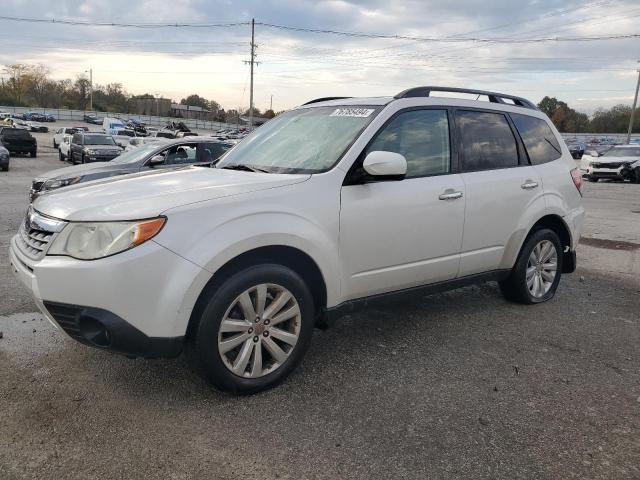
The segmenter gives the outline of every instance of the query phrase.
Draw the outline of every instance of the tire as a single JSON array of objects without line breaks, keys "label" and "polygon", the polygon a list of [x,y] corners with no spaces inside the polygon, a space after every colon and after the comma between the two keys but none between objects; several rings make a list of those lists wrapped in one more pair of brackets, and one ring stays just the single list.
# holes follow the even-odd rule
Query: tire
[{"label": "tire", "polygon": [[8,165],[3,167],[2,166],[1,170],[7,172],[9,169]]},{"label": "tire", "polygon": [[31,150],[30,155],[32,158],[36,158],[37,156],[37,151],[32,151]]},{"label": "tire", "polygon": [[63,162],[67,159],[65,157],[59,150],[59,160]]},{"label": "tire", "polygon": [[[265,263],[246,268],[232,275],[212,288],[213,293],[190,329],[185,351],[194,365],[218,390],[242,395],[255,393],[274,387],[285,379],[299,364],[309,345],[314,327],[315,313],[312,295],[304,281],[296,272],[284,266]],[[254,324],[243,319],[259,311],[259,304],[263,304],[266,315],[262,318],[254,318]],[[274,321],[282,312],[294,313],[287,320],[271,325],[269,320]],[[236,346],[225,352],[222,343],[231,339]],[[250,308],[241,307],[240,297],[249,300]],[[220,332],[224,317],[228,332]],[[281,305],[276,300],[285,298],[289,299]],[[260,354],[260,362],[256,362],[256,351]],[[262,295],[257,294],[258,288],[262,288]],[[295,343],[291,345],[281,338]],[[265,302],[258,302],[262,296]],[[235,374],[231,368],[238,368]],[[270,307],[276,311],[269,313]]]},{"label": "tire", "polygon": [[587,178],[588,181],[590,182],[597,183],[599,180],[599,178],[589,175]]},{"label": "tire", "polygon": [[640,167],[639,167],[634,170],[632,180],[633,178],[633,182],[637,184],[640,184]]},{"label": "tire", "polygon": [[[561,278],[562,266],[562,246],[558,235],[550,229],[540,229],[532,232],[527,239],[522,247],[516,262],[507,279],[499,282],[500,289],[503,295],[507,300],[524,304],[535,304],[548,301],[554,296]],[[532,252],[541,246],[545,248],[553,248],[553,252],[542,249],[542,259],[547,253],[552,257],[541,265],[531,265],[535,259]],[[551,268],[554,253],[555,255],[555,273],[551,280],[550,275],[552,268],[544,269],[544,265],[548,263]],[[527,280],[529,270],[529,280],[534,279],[530,288]],[[532,276],[530,268],[535,268]]]},{"label": "tire", "polygon": [[83,153],[81,156],[81,164],[85,164],[85,156]]}]

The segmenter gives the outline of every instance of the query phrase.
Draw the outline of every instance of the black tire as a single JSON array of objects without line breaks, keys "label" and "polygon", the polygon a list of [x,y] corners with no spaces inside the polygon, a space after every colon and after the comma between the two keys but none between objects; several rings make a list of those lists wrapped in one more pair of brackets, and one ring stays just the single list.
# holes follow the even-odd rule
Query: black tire
[{"label": "black tire", "polygon": [[[215,285],[208,303],[202,308],[200,317],[192,319],[196,323],[190,327],[185,350],[193,366],[211,382],[215,388],[226,392],[243,395],[256,393],[273,387],[280,383],[297,367],[308,348],[313,333],[315,316],[313,297],[303,279],[294,271],[281,265],[264,263],[241,270]],[[252,287],[263,283],[276,284],[288,290],[298,303],[300,311],[300,327],[298,339],[285,361],[273,371],[257,378],[242,377],[231,372],[222,359],[218,349],[218,334],[223,317],[239,295]]]},{"label": "black tire", "polygon": [[35,151],[31,151],[30,154],[30,155],[32,158],[36,158],[37,156],[37,151],[33,150]]},{"label": "black tire", "polygon": [[9,169],[8,165],[3,167],[2,166],[1,170],[7,172]]},{"label": "black tire", "polygon": [[[521,249],[520,253],[512,270],[507,279],[499,282],[499,286],[503,295],[507,300],[518,303],[527,304],[535,304],[545,302],[551,299],[555,294],[561,278],[563,256],[562,255],[562,246],[558,235],[552,230],[543,228],[531,232]],[[527,264],[532,251],[542,240],[548,240],[553,244],[556,250],[557,260],[556,272],[555,277],[548,291],[542,297],[535,297],[528,289],[526,277]]]},{"label": "black tire", "polygon": [[588,181],[590,182],[597,183],[599,180],[599,178],[589,175],[587,178]]},{"label": "black tire", "polygon": [[63,162],[67,159],[65,157],[59,150],[59,160]]},{"label": "black tire", "polygon": [[634,170],[633,175],[633,179],[634,183],[639,184],[640,184],[640,167],[638,167]]}]

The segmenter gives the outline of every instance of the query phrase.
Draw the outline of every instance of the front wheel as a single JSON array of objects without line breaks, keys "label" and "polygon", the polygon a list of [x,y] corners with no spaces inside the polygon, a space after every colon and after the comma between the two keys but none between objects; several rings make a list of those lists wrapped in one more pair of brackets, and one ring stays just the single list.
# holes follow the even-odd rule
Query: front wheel
[{"label": "front wheel", "polygon": [[508,278],[503,281],[499,282],[500,289],[506,299],[517,303],[532,304],[541,303],[549,300],[554,296],[561,277],[562,267],[562,247],[559,238],[555,232],[549,229],[541,229],[533,232],[526,241]]},{"label": "front wheel", "polygon": [[284,266],[273,264],[260,264],[237,272],[216,287],[195,326],[191,329],[187,346],[187,353],[217,389],[238,394],[251,394],[273,387],[285,379],[299,364],[310,343],[314,326],[314,308],[313,297],[303,279],[294,271]]}]

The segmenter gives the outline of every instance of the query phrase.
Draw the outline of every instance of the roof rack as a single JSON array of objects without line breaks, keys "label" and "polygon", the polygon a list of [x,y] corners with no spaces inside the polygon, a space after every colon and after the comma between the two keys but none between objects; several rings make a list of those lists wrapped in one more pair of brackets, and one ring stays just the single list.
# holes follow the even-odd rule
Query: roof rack
[{"label": "roof rack", "polygon": [[320,102],[335,100],[346,99],[351,98],[353,97],[343,97],[340,96],[336,97],[325,97],[314,99],[303,104],[301,105],[307,105]]},{"label": "roof rack", "polygon": [[511,100],[514,105],[526,108],[534,109],[538,109],[536,105],[530,101],[521,97],[501,93],[472,89],[432,86],[426,86],[407,89],[395,95],[394,99],[417,97],[429,97],[431,92],[444,92],[461,93],[481,95],[487,96],[491,103],[509,104],[509,102],[505,102],[505,100]]}]

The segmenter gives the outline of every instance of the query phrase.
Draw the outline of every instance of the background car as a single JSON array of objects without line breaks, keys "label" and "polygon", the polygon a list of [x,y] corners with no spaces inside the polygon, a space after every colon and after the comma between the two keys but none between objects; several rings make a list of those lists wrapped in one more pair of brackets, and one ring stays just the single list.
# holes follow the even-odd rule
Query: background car
[{"label": "background car", "polygon": [[130,139],[129,144],[125,147],[125,151],[129,151],[147,144],[156,143],[167,142],[168,140],[161,137],[135,137]]},{"label": "background car", "polygon": [[102,121],[94,114],[84,114],[83,116],[83,120],[88,123],[95,124],[97,125],[102,124]]},{"label": "background car", "polygon": [[122,150],[114,140],[112,136],[100,133],[88,132],[77,132],[72,136],[69,157],[73,164],[82,163],[109,161],[121,154]]},{"label": "background car", "polygon": [[585,144],[581,142],[577,142],[568,145],[568,148],[571,154],[574,159],[581,159],[585,152],[587,148],[586,144]]},{"label": "background car", "polygon": [[[118,157],[108,162],[97,162],[89,164],[72,166],[55,170],[33,180],[30,195],[32,201],[39,196],[49,191],[79,183],[155,169],[173,168],[194,165],[208,166],[213,164],[220,156],[234,146],[231,144],[217,141],[211,138],[199,137],[187,140],[158,141],[157,143],[150,143],[124,153]],[[66,144],[61,143],[60,148],[61,154]]]},{"label": "background car", "polygon": [[37,156],[37,141],[26,129],[10,127],[5,126],[0,128],[0,143],[12,154],[30,154],[32,158]]},{"label": "background car", "polygon": [[27,121],[25,122],[31,132],[35,132],[46,133],[49,131],[49,128],[43,124],[36,121]]},{"label": "background car", "polygon": [[53,137],[53,147],[56,148],[62,143],[62,139],[66,136],[72,135],[79,131],[85,131],[83,126],[82,130],[76,127],[64,127],[57,129]]},{"label": "background car", "polygon": [[3,122],[3,125],[8,126],[12,126],[10,127],[21,129],[30,130],[30,128],[24,120],[13,117],[8,117],[10,118],[6,118]]},{"label": "background car", "polygon": [[592,182],[597,182],[601,179],[624,180],[621,169],[625,164],[629,164],[640,160],[640,146],[636,145],[619,145],[613,147],[605,152],[601,153],[591,150],[587,151],[582,158],[580,168],[582,175]]},{"label": "background car", "polygon": [[5,171],[9,171],[10,154],[8,150],[4,147],[0,145],[0,170]]},{"label": "background car", "polygon": [[111,135],[115,141],[123,149],[127,147],[132,137],[136,137],[137,136],[134,130],[130,129],[119,129],[112,133]]},{"label": "background car", "polygon": [[64,161],[69,160],[70,153],[70,144],[72,135],[67,134],[60,138],[60,143],[58,147],[59,155],[59,160]]}]

